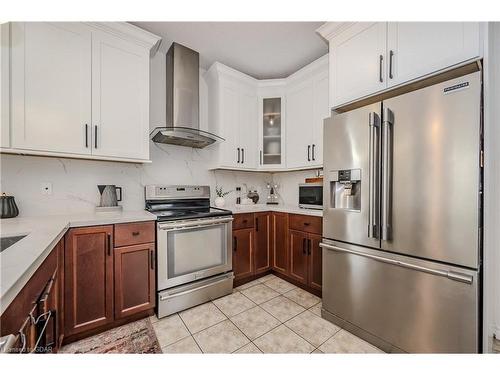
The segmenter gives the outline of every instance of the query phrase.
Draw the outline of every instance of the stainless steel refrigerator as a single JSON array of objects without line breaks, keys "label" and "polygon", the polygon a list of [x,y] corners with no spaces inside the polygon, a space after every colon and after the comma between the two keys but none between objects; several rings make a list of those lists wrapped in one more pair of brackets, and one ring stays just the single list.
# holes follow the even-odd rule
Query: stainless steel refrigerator
[{"label": "stainless steel refrigerator", "polygon": [[323,231],[323,317],[373,343],[386,351],[471,353],[480,351],[480,322],[481,201],[481,139],[481,74],[476,72],[343,113],[335,114],[324,122],[324,208]]}]

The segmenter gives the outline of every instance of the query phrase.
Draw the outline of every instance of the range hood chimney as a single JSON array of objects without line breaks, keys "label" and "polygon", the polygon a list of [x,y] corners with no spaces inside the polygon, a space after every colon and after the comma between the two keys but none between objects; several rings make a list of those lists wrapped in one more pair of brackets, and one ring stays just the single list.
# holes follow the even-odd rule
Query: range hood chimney
[{"label": "range hood chimney", "polygon": [[223,141],[223,139],[211,133],[199,129],[199,53],[189,48],[174,42],[169,49],[166,55],[166,127],[157,127],[151,133],[152,140],[157,143],[173,144],[183,146],[198,148],[202,148],[219,141]]}]

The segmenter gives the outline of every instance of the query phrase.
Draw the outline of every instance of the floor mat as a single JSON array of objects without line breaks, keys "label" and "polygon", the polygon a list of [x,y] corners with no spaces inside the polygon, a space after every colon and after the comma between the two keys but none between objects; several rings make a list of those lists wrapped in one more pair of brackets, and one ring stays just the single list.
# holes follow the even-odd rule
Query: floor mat
[{"label": "floor mat", "polygon": [[106,353],[129,354],[137,354],[162,353],[152,326],[148,318],[124,325],[85,339],[80,340],[62,347],[58,353],[73,354],[97,354]]}]

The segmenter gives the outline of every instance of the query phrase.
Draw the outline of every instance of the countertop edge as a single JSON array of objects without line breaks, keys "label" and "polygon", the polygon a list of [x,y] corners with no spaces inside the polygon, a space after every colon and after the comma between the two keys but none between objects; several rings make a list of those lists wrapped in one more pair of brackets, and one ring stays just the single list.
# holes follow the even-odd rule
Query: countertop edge
[{"label": "countertop edge", "polygon": [[[144,210],[144,217],[127,217],[123,218],[111,217],[107,218],[103,217],[88,219],[78,219],[69,217],[66,223],[59,232],[40,253],[31,264],[8,289],[3,292],[3,295],[0,295],[0,315],[4,313],[13,301],[26,285],[31,278],[35,273],[57,244],[64,236],[69,229],[74,228],[91,226],[108,225],[152,221],[156,221],[156,216]],[[1,268],[1,261],[0,263],[0,270]]]}]

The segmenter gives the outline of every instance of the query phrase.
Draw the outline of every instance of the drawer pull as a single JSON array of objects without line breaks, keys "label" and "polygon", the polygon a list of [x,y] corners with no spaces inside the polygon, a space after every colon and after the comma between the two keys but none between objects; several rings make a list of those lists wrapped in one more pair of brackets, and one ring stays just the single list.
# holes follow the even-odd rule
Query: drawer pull
[{"label": "drawer pull", "polygon": [[141,233],[139,231],[135,231],[133,232],[132,233],[133,236],[137,236]]},{"label": "drawer pull", "polygon": [[308,226],[311,224],[308,222],[304,222],[304,226]]}]

